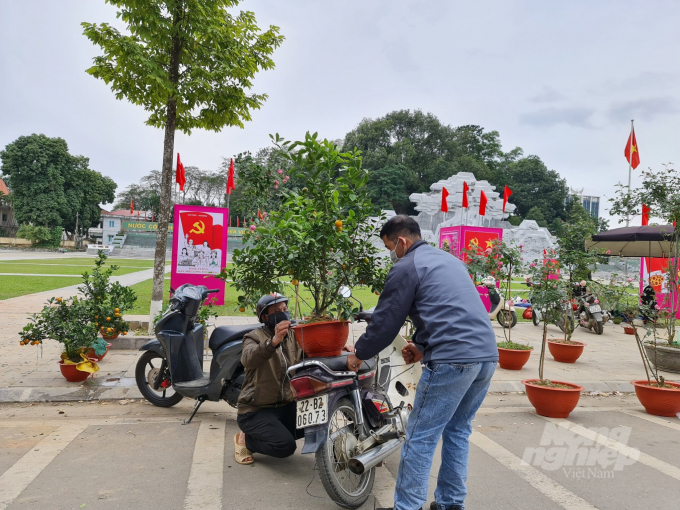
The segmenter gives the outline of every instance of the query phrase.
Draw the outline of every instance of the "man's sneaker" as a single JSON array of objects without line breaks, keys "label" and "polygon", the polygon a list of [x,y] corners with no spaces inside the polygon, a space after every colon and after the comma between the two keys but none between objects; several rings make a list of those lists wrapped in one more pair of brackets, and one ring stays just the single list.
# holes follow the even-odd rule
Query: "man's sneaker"
[{"label": "man's sneaker", "polygon": [[[463,510],[463,506],[461,505],[451,505],[443,507],[443,510]],[[434,501],[430,503],[430,510],[440,510],[441,507]]]}]

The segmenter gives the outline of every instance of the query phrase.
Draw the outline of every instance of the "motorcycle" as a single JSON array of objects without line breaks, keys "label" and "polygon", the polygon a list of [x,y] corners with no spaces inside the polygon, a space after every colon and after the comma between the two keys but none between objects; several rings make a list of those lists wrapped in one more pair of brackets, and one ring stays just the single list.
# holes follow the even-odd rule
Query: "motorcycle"
[{"label": "motorcycle", "polygon": [[[375,478],[375,468],[389,456],[398,450],[405,439],[406,426],[415,395],[415,389],[422,371],[420,364],[412,364],[394,376],[393,367],[404,366],[401,350],[408,342],[398,334],[393,343],[372,359],[364,361],[357,373],[347,370],[346,359],[348,353],[335,357],[306,358],[288,369],[296,396],[296,427],[304,430],[304,446],[301,454],[315,454],[322,484],[333,501],[343,508],[355,509],[365,503],[372,491]],[[157,322],[155,329],[157,338],[146,343],[140,350],[145,351],[137,363],[136,378],[140,391],[152,404],[162,407],[174,406],[184,397],[196,399],[196,404],[183,423],[190,423],[204,400],[218,401],[223,400],[235,408],[245,376],[240,360],[244,335],[260,325],[216,327],[208,341],[213,355],[209,375],[203,374],[203,326],[195,322],[202,303],[213,290],[187,284],[173,292],[168,312]],[[372,313],[361,308],[355,320],[370,322]],[[349,296],[349,289],[342,289],[343,296]]]},{"label": "motorcycle", "polygon": [[[565,298],[563,302],[555,306],[553,310],[550,310],[549,316],[552,323],[558,327],[562,332],[569,333],[573,333],[575,327],[572,307],[570,302]],[[543,312],[534,306],[534,301],[531,295],[529,297],[529,301],[532,305],[532,323],[537,327],[544,319],[544,310]],[[531,282],[525,282],[525,284],[531,288],[539,288],[540,284],[535,284]],[[565,321],[565,314],[567,318]]]},{"label": "motorcycle", "polygon": [[502,294],[497,290],[495,277],[487,276],[482,281],[482,285],[487,287],[490,301],[491,301],[491,308],[489,312],[489,316],[491,320],[497,319],[498,323],[505,328],[513,328],[517,323],[517,316],[515,310],[514,304],[512,301],[506,302]]},{"label": "motorcycle", "polygon": [[576,299],[576,313],[579,326],[586,328],[593,331],[599,335],[603,334],[603,327],[610,318],[609,312],[602,310],[595,295],[587,292],[585,285],[574,284],[574,292]]},{"label": "motorcycle", "polygon": [[209,374],[205,375],[203,371],[204,355],[204,326],[197,322],[197,316],[203,302],[210,294],[219,291],[200,286],[186,284],[173,291],[169,309],[157,323],[155,327],[156,338],[143,345],[139,350],[144,352],[137,362],[135,376],[139,390],[150,403],[160,407],[170,407],[176,405],[184,397],[196,399],[196,405],[184,423],[190,423],[202,403],[207,400],[216,402],[224,400],[235,408],[245,376],[244,369],[240,362],[243,335],[260,326],[256,324],[241,326],[221,326],[214,329],[209,340],[212,358]]}]

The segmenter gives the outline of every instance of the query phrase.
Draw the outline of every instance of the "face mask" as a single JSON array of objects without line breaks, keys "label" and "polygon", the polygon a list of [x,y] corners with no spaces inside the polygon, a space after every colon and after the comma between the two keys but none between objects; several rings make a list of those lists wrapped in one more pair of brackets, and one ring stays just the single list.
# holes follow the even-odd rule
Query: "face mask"
[{"label": "face mask", "polygon": [[278,311],[269,315],[267,320],[269,327],[273,330],[275,330],[277,324],[284,321],[290,321],[290,312],[287,311],[283,312]]},{"label": "face mask", "polygon": [[390,258],[393,263],[395,264],[401,259],[397,256],[396,252],[396,249],[399,244],[399,240],[400,242],[399,238],[398,240],[393,251],[390,251]]}]

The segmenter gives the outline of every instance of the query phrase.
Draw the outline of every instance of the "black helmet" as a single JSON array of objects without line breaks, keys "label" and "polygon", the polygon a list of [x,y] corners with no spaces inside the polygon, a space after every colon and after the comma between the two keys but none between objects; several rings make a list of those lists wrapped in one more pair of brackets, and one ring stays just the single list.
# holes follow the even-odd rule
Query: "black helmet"
[{"label": "black helmet", "polygon": [[261,316],[268,310],[269,306],[279,303],[288,303],[289,299],[281,294],[275,293],[264,295],[258,300],[256,307],[256,314],[259,322],[263,322]]}]

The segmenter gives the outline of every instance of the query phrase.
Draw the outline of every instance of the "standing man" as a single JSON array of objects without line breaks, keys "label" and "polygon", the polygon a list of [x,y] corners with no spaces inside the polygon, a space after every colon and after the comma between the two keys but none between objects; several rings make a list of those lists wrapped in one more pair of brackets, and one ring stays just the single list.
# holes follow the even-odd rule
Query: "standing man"
[{"label": "standing man", "polygon": [[463,262],[450,254],[429,245],[421,239],[419,224],[408,216],[400,215],[389,219],[381,229],[380,236],[394,263],[369,325],[356,344],[355,353],[347,356],[348,369],[356,371],[362,361],[370,359],[391,343],[409,315],[416,329],[413,339],[401,352],[406,363],[423,362],[423,372],[417,387],[414,406],[409,419],[396,484],[394,510],[419,510],[426,501],[432,457],[441,437],[443,443],[440,468],[432,510],[463,510],[467,492],[466,483],[471,423],[487,392],[498,358],[495,336],[486,310]]}]

